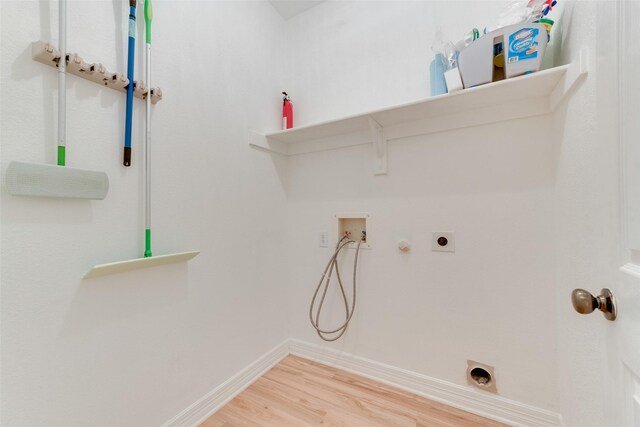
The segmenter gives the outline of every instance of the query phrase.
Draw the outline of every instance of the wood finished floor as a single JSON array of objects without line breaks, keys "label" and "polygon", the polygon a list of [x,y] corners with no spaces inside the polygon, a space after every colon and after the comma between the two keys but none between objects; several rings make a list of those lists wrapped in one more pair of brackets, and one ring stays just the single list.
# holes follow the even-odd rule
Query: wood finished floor
[{"label": "wood finished floor", "polygon": [[277,365],[203,423],[201,427],[272,426],[335,426],[452,427],[502,427],[506,425],[467,412],[450,407],[366,378],[295,356],[288,356]]}]

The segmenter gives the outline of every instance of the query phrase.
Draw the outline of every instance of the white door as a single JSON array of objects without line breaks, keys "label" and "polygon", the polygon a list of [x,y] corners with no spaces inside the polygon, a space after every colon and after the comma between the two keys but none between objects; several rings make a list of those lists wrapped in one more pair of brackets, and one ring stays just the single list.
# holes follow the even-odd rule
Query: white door
[{"label": "white door", "polygon": [[614,413],[618,412],[624,426],[640,427],[640,45],[637,40],[640,30],[640,2],[633,0],[622,0],[620,4],[619,22],[620,66],[620,106],[621,164],[622,168],[621,183],[623,224],[619,281],[611,287],[617,297],[619,314],[612,329],[612,336],[604,342],[610,346],[609,355],[609,367],[617,389],[608,394],[609,402],[605,402]]}]

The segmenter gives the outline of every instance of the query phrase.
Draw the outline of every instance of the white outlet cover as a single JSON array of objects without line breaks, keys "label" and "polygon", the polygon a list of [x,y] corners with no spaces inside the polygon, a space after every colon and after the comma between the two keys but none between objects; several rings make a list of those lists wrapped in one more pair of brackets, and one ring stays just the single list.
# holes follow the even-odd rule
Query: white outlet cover
[{"label": "white outlet cover", "polygon": [[318,234],[318,243],[319,247],[323,248],[327,248],[329,244],[329,235],[328,231],[319,231]]},{"label": "white outlet cover", "polygon": [[[442,231],[438,232],[432,232],[432,251],[441,252],[455,252],[455,233],[452,231]],[[443,237],[448,240],[445,246],[441,245],[438,240]]]}]

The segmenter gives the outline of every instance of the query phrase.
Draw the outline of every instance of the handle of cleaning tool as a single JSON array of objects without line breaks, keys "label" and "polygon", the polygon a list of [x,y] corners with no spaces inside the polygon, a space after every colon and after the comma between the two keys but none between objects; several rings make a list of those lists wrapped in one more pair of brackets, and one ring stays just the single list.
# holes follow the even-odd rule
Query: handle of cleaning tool
[{"label": "handle of cleaning tool", "polygon": [[61,54],[58,64],[58,133],[57,162],[57,166],[65,166],[66,162],[66,27],[66,0],[61,0],[59,4],[59,46]]},{"label": "handle of cleaning tool", "polygon": [[131,166],[131,144],[132,122],[133,104],[134,82],[134,69],[135,47],[136,15],[136,4],[137,0],[130,0],[129,28],[128,47],[128,59],[127,76],[129,83],[127,87],[126,100],[125,136],[124,147],[124,158],[123,165],[127,167]]},{"label": "handle of cleaning tool", "polygon": [[150,257],[152,257],[151,244],[151,230],[146,228],[145,233],[145,249],[144,256],[145,258]]},{"label": "handle of cleaning tool", "polygon": [[151,0],[145,0],[144,8],[145,22],[146,38],[146,42],[149,46],[151,43],[151,26],[153,15],[153,10]]},{"label": "handle of cleaning tool", "polygon": [[151,192],[150,146],[151,138],[150,126],[151,98],[151,73],[150,69],[151,65],[151,25],[153,12],[151,0],[145,0],[144,9],[146,40],[146,79],[149,90],[146,99],[145,141],[145,247],[144,258],[152,257],[151,244]]}]

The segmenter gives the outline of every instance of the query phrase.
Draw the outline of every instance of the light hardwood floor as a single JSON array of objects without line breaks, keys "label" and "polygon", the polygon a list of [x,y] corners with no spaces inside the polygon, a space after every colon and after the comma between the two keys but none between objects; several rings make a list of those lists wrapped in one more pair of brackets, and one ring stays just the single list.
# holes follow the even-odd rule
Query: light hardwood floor
[{"label": "light hardwood floor", "polygon": [[277,365],[203,423],[201,427],[268,426],[372,426],[450,427],[501,427],[506,425],[471,414],[374,381],[299,357],[288,356]]}]

